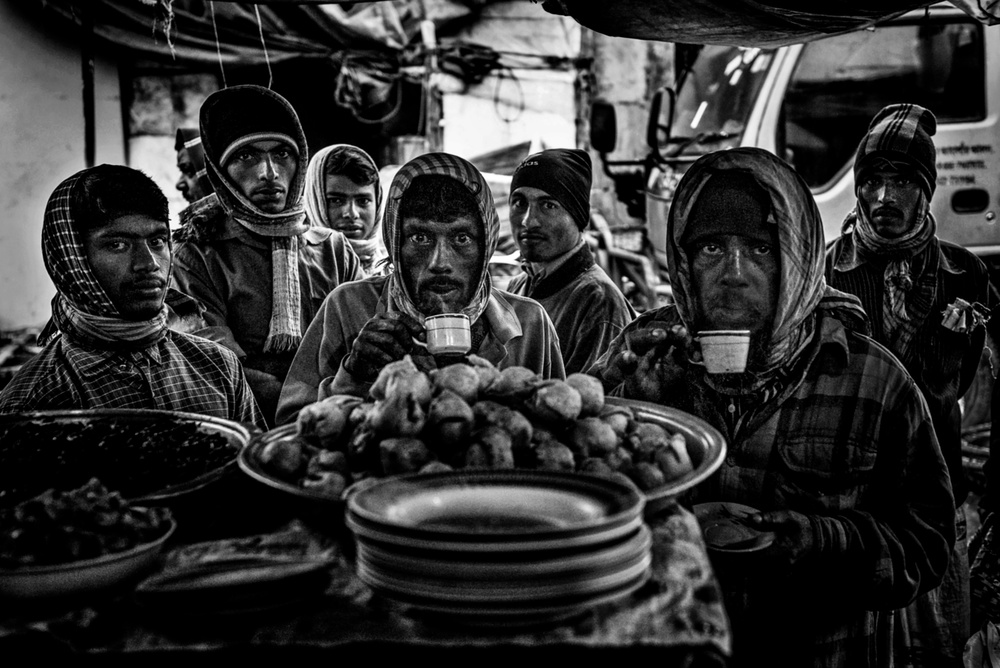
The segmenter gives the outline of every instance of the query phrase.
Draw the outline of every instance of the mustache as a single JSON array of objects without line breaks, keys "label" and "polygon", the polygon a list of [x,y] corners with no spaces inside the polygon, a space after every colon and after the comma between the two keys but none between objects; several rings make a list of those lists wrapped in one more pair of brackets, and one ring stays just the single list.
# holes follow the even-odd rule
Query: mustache
[{"label": "mustache", "polygon": [[898,217],[902,217],[902,211],[894,207],[888,206],[881,206],[876,209],[872,212],[872,216],[884,216],[888,215]]},{"label": "mustache", "polygon": [[431,290],[439,288],[460,289],[463,287],[463,283],[454,279],[445,277],[435,277],[422,282],[419,286],[419,289],[424,290]]}]

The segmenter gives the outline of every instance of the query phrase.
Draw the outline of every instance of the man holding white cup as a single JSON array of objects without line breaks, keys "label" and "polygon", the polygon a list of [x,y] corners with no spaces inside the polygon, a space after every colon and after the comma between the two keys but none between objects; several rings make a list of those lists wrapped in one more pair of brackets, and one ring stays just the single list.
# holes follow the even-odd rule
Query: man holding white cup
[{"label": "man holding white cup", "polygon": [[[892,631],[891,609],[900,608],[941,582],[955,538],[952,489],[927,406],[914,383],[894,356],[862,333],[867,323],[858,300],[825,284],[822,222],[808,186],[788,164],[761,148],[739,148],[711,153],[694,162],[678,184],[668,219],[667,249],[676,304],[643,313],[624,330],[590,372],[602,378],[609,393],[675,406],[705,419],[727,436],[727,460],[713,476],[697,487],[684,503],[722,502],[752,507],[743,526],[774,534],[774,541],[751,554],[713,554],[732,625],[734,666],[832,666],[891,665],[892,655],[882,644]],[[744,372],[713,373],[704,365],[706,330],[750,331],[749,357]]]},{"label": "man holding white cup", "polygon": [[468,161],[445,152],[420,155],[399,168],[389,189],[381,233],[393,267],[390,273],[346,284],[329,295],[304,337],[280,395],[277,423],[291,422],[302,407],[336,393],[364,396],[382,368],[408,354],[431,367],[437,333],[428,334],[425,319],[446,314],[444,330],[455,330],[454,324],[468,320],[468,351],[503,367],[518,366],[529,368],[544,378],[563,378],[565,374],[556,334],[550,318],[536,301],[497,290],[492,285],[487,265],[499,237],[499,221],[488,184],[477,169]]}]

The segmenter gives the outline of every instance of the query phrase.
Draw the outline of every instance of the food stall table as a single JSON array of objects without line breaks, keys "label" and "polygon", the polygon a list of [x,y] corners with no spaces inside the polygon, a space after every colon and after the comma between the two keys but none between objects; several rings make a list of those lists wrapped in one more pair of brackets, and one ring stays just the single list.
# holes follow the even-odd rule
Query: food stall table
[{"label": "food stall table", "polygon": [[[486,628],[461,623],[468,620],[433,616],[375,593],[356,574],[351,536],[344,530],[335,537],[295,520],[273,532],[307,532],[313,540],[323,541],[332,559],[324,576],[325,590],[264,611],[248,608],[238,614],[210,614],[196,605],[158,608],[142,604],[130,589],[67,609],[51,611],[7,601],[0,615],[0,653],[12,657],[30,650],[36,658],[70,656],[75,664],[153,663],[169,661],[172,665],[215,664],[220,660],[289,661],[377,661],[381,659],[428,660],[546,661],[655,659],[659,666],[724,666],[730,654],[730,632],[717,581],[713,574],[697,520],[690,511],[673,501],[645,518],[652,535],[652,577],[633,594],[543,626]],[[186,547],[174,544],[171,554]]]}]

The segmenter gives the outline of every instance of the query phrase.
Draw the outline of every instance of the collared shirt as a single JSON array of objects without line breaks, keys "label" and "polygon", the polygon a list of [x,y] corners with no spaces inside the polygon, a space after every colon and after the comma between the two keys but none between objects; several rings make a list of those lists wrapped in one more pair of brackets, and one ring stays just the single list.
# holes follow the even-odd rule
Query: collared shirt
[{"label": "collared shirt", "polygon": [[[815,546],[800,562],[780,572],[769,572],[749,561],[716,562],[735,631],[766,654],[781,647],[781,657],[799,657],[786,665],[821,666],[889,666],[890,652],[871,663],[877,641],[891,630],[891,612],[941,583],[955,539],[953,495],[927,405],[913,380],[889,351],[869,338],[845,329],[837,319],[820,314],[815,336],[793,368],[782,390],[743,420],[729,422],[722,416],[730,407],[729,398],[714,392],[704,381],[704,371],[689,366],[683,384],[687,405],[679,407],[709,422],[727,437],[727,457],[718,471],[695,489],[685,503],[720,501],[741,503],[763,511],[789,509],[809,516]],[[626,330],[680,323],[675,308],[666,307],[642,313]],[[624,332],[593,370],[598,376],[625,344]]]},{"label": "collared shirt", "polygon": [[553,259],[547,262],[523,262],[522,265],[526,274],[530,277],[532,283],[543,280],[550,276],[578,252],[586,243],[585,239],[581,238],[573,248]]},{"label": "collared shirt", "polygon": [[528,273],[515,276],[506,287],[509,292],[529,297],[541,303],[552,320],[558,336],[566,373],[585,372],[607,348],[616,335],[636,316],[635,312],[618,287],[600,266],[596,265],[589,247],[582,243],[565,255],[545,265],[544,272],[530,277]]},{"label": "collared shirt", "polygon": [[[351,346],[363,327],[375,314],[399,310],[392,302],[388,287],[388,276],[376,276],[340,286],[329,295],[316,318],[305,334],[283,386],[277,410],[276,423],[283,424],[294,419],[302,407],[332,394],[350,394],[366,396],[370,384],[357,384],[342,367],[342,362],[349,353]],[[486,322],[487,335],[476,354],[500,367],[525,366],[544,378],[565,378],[565,373],[554,328],[543,308],[533,300],[493,290],[482,317]]]},{"label": "collared shirt", "polygon": [[[291,354],[263,354],[263,347],[268,335],[272,309],[272,266],[270,240],[253,234],[231,219],[227,219],[218,238],[205,242],[184,241],[176,247],[174,255],[174,280],[181,291],[197,299],[205,308],[204,317],[208,327],[194,333],[227,346],[243,359],[246,367],[264,371],[282,380],[292,358]],[[299,237],[299,276],[302,332],[309,326],[329,292],[342,283],[363,277],[359,261],[340,232],[313,226]]]},{"label": "collared shirt", "polygon": [[196,413],[265,426],[263,417],[254,399],[237,358],[230,350],[199,337],[168,330],[164,339],[145,349],[131,352],[98,350],[78,345],[62,336],[49,343],[38,355],[27,362],[0,394],[0,414],[39,410],[112,408],[166,410]]}]

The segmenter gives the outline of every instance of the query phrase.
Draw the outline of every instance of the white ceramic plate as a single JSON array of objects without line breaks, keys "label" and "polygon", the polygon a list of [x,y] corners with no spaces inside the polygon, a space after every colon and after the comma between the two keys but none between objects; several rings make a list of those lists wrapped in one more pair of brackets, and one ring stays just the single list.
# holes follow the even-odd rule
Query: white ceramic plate
[{"label": "white ceramic plate", "polygon": [[38,599],[89,593],[107,589],[126,581],[153,567],[164,545],[176,528],[176,523],[172,519],[163,535],[153,541],[140,544],[128,550],[69,563],[8,569],[0,569],[0,596],[21,599]]}]

